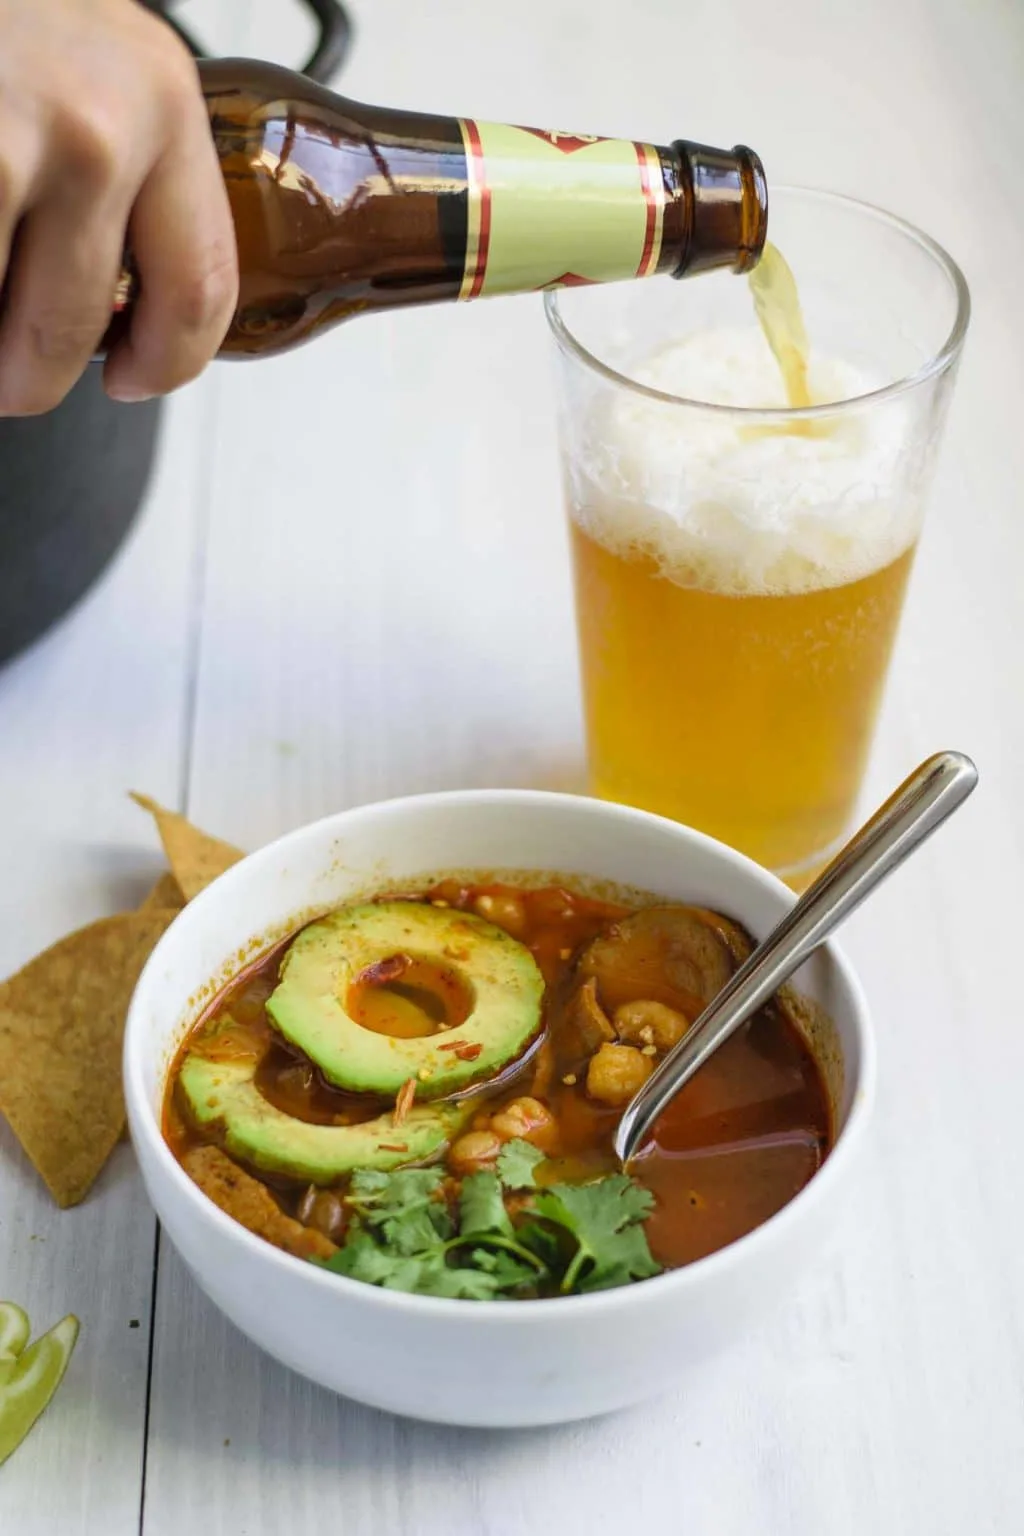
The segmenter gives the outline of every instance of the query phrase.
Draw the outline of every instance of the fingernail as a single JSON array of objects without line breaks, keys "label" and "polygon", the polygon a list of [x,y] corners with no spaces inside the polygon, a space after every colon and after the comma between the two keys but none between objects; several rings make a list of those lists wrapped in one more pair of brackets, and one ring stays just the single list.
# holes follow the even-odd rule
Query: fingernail
[{"label": "fingernail", "polygon": [[138,403],[155,398],[155,392],[130,384],[115,384],[107,387],[108,396],[113,400],[119,403]]}]

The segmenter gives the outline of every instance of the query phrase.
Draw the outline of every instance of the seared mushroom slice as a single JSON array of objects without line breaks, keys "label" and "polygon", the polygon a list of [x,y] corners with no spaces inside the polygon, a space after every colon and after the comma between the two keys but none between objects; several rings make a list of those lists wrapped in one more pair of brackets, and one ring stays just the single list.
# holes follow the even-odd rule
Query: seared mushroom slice
[{"label": "seared mushroom slice", "polygon": [[733,957],[737,967],[747,959],[754,949],[754,942],[744,928],[734,921],[709,909],[693,908],[694,913],[712,928],[722,938]]},{"label": "seared mushroom slice", "polygon": [[577,1033],[581,1049],[587,1053],[595,1052],[603,1042],[612,1042],[615,1038],[615,1031],[598,998],[598,981],[591,975],[576,990],[571,1000],[567,1011],[569,1024]]},{"label": "seared mushroom slice", "polygon": [[595,979],[603,1006],[612,1012],[625,1003],[640,999],[659,1001],[693,1019],[722,988],[736,967],[727,943],[697,910],[679,904],[645,908],[611,926],[588,946],[581,956],[578,969],[580,977]]}]

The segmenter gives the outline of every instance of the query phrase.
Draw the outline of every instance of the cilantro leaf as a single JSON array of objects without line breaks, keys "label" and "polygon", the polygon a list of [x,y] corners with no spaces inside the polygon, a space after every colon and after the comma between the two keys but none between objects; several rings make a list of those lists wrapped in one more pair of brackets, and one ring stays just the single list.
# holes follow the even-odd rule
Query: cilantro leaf
[{"label": "cilantro leaf", "polygon": [[537,1214],[573,1233],[579,1248],[562,1279],[560,1290],[564,1294],[576,1288],[583,1290],[602,1289],[659,1274],[661,1269],[650,1253],[645,1234],[640,1224],[654,1206],[651,1193],[623,1174],[615,1174],[586,1185],[559,1184],[539,1193],[533,1204]]},{"label": "cilantro leaf", "polygon": [[462,1236],[468,1238],[479,1234],[496,1233],[509,1238],[513,1236],[512,1224],[505,1207],[498,1176],[488,1172],[478,1172],[467,1176],[463,1179],[459,1203],[460,1231]]},{"label": "cilantro leaf", "polygon": [[472,1251],[470,1258],[477,1269],[486,1272],[493,1280],[498,1290],[505,1291],[528,1287],[536,1287],[541,1277],[536,1269],[523,1262],[512,1253],[503,1249],[477,1248]]},{"label": "cilantro leaf", "polygon": [[406,1256],[428,1250],[451,1235],[452,1228],[446,1205],[441,1197],[442,1170],[432,1169],[402,1169],[389,1174],[364,1169],[354,1174],[347,1199],[366,1224],[379,1231],[384,1245],[400,1255]]},{"label": "cilantro leaf", "polygon": [[522,1139],[517,1138],[511,1140],[504,1145],[497,1159],[497,1170],[503,1186],[510,1191],[532,1188],[536,1186],[534,1170],[538,1163],[545,1160],[545,1155],[530,1143]]},{"label": "cilantro leaf", "polygon": [[476,1268],[448,1266],[442,1263],[432,1268],[424,1275],[422,1285],[416,1288],[423,1294],[472,1300],[485,1300],[494,1299],[501,1288],[500,1279],[495,1275]]},{"label": "cilantro leaf", "polygon": [[383,1288],[425,1295],[476,1300],[492,1299],[509,1286],[522,1284],[524,1276],[534,1280],[533,1272],[511,1260],[491,1267],[468,1267],[450,1266],[446,1261],[444,1247],[405,1257],[393,1255],[381,1248],[370,1234],[364,1233],[349,1242],[327,1261],[321,1261],[322,1267]]},{"label": "cilantro leaf", "polygon": [[565,1267],[567,1249],[571,1257],[575,1245],[571,1242],[565,1245],[560,1239],[559,1233],[564,1230],[554,1225],[533,1220],[529,1220],[520,1224],[516,1233],[518,1243],[534,1255],[552,1275],[557,1276]]},{"label": "cilantro leaf", "polygon": [[583,1293],[618,1287],[639,1279],[647,1278],[661,1273],[661,1267],[653,1258],[642,1226],[633,1224],[615,1236],[614,1253],[609,1246],[591,1269],[583,1271],[574,1288]]},{"label": "cilantro leaf", "polygon": [[460,1200],[460,1236],[451,1244],[476,1244],[470,1257],[473,1263],[496,1277],[503,1276],[498,1288],[517,1287],[527,1281],[535,1286],[548,1275],[546,1262],[521,1242],[506,1209],[499,1180],[493,1173],[480,1172],[463,1178]]},{"label": "cilantro leaf", "polygon": [[383,1285],[395,1270],[395,1258],[384,1251],[369,1232],[361,1228],[350,1229],[345,1245],[327,1259],[313,1259],[315,1263],[335,1273],[340,1274],[372,1284]]},{"label": "cilantro leaf", "polygon": [[410,1168],[387,1173],[374,1170],[358,1170],[353,1174],[347,1197],[349,1203],[357,1207],[380,1211],[392,1215],[423,1206],[438,1197],[444,1176],[439,1168]]},{"label": "cilantro leaf", "polygon": [[402,1254],[381,1246],[371,1232],[361,1229],[351,1234],[343,1247],[321,1265],[333,1272],[388,1289],[425,1294],[447,1294],[437,1286],[441,1273],[445,1269],[443,1243],[417,1254]]}]

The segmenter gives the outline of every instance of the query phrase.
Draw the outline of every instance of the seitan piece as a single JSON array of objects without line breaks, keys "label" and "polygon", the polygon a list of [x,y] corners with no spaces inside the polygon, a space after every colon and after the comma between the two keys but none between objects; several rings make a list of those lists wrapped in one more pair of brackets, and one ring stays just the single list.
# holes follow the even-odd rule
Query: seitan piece
[{"label": "seitan piece", "polygon": [[289,1253],[301,1258],[329,1258],[337,1251],[336,1245],[321,1233],[284,1214],[266,1187],[242,1169],[220,1149],[213,1145],[192,1148],[182,1159],[182,1166],[207,1197],[223,1211],[253,1233]]}]

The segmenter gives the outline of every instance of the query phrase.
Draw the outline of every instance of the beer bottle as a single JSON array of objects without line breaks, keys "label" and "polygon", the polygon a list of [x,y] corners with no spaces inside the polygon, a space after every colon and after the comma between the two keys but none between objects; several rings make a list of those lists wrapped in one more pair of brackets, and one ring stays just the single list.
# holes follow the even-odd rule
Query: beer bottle
[{"label": "beer bottle", "polygon": [[[356,104],[278,65],[246,60],[201,61],[200,76],[237,233],[241,294],[221,355],[262,355],[284,351],[352,315],[392,307],[667,274],[676,277],[726,266],[743,273],[756,264],[765,241],[768,197],[758,156],[742,146],[728,151],[682,141],[665,146],[413,113]],[[125,323],[136,283],[129,266],[124,273],[107,346]]]}]

